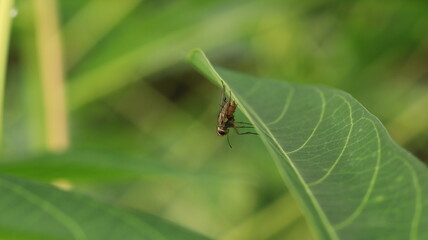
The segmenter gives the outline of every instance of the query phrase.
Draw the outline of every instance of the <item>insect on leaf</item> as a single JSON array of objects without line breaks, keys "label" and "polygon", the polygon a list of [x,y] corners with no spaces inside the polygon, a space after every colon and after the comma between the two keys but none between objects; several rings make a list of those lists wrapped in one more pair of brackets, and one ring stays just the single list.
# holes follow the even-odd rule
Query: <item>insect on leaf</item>
[{"label": "insect on leaf", "polygon": [[230,89],[242,112],[247,116],[274,157],[276,165],[281,173],[285,182],[298,200],[305,215],[319,239],[398,239],[428,239],[428,171],[427,167],[393,141],[379,120],[348,94],[342,91],[320,86],[295,84],[251,76],[211,65],[201,50],[193,50],[189,57],[190,62],[206,77],[217,84],[221,81]]}]

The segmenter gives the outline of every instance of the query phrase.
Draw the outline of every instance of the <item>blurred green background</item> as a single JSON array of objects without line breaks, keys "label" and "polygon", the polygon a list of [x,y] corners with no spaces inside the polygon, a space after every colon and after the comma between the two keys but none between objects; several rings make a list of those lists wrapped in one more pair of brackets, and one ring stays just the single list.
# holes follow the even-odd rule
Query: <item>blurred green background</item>
[{"label": "blurred green background", "polygon": [[[155,214],[217,239],[311,239],[311,234],[261,141],[255,136],[230,136],[233,149],[229,149],[226,139],[217,136],[215,130],[221,90],[204,79],[186,61],[187,52],[196,47],[202,48],[215,64],[256,75],[302,83],[326,85],[348,91],[382,121],[396,141],[424,161],[428,162],[428,25],[428,1],[347,1],[329,0],[307,1],[252,0],[214,1],[123,0],[119,1],[94,0],[88,1],[16,0],[18,14],[13,20],[6,89],[3,157],[5,162],[39,158],[48,153],[58,153],[57,162],[65,157],[83,162],[88,159],[101,168],[108,159],[143,162],[152,167],[144,173],[115,178],[82,174],[76,170],[72,179],[57,174],[45,179],[105,201]],[[43,179],[36,168],[22,175]],[[245,119],[239,111],[236,119]],[[65,97],[66,104],[60,104]]]}]

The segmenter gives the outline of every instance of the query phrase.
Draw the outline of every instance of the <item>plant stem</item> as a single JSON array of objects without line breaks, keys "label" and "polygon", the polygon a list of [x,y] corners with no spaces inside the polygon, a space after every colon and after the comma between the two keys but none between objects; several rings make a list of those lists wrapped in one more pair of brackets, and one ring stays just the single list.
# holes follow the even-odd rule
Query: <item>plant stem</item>
[{"label": "plant stem", "polygon": [[13,0],[1,0],[0,3],[0,146],[2,145],[3,121],[3,117],[4,93],[6,74],[7,63],[8,51],[9,39],[11,19],[10,12],[13,6]]},{"label": "plant stem", "polygon": [[63,56],[61,42],[61,35],[59,29],[59,19],[57,13],[57,7],[56,0],[34,0],[35,17],[37,45],[42,82],[42,90],[45,119],[46,139],[46,143],[48,150],[55,152],[66,150],[69,144],[68,136],[67,115],[65,99],[65,94],[63,62]]}]

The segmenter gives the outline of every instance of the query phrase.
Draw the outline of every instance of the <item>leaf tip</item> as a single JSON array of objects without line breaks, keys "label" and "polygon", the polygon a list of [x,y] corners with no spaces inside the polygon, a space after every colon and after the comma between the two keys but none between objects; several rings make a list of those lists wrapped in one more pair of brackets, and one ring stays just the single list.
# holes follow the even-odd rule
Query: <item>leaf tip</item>
[{"label": "leaf tip", "polygon": [[222,81],[220,76],[218,74],[209,60],[206,56],[202,49],[198,48],[194,48],[196,49],[191,50],[188,56],[188,60],[195,68],[197,70],[202,74],[215,83],[219,84]]},{"label": "leaf tip", "polygon": [[190,63],[194,63],[195,59],[196,59],[201,56],[205,57],[206,59],[206,57],[202,49],[200,48],[195,48],[191,50],[188,55],[187,58]]}]

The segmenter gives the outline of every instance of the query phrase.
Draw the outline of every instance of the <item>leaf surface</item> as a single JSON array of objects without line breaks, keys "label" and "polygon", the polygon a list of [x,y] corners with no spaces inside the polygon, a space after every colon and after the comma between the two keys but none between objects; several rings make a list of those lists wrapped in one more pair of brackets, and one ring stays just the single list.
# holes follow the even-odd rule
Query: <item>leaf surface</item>
[{"label": "leaf surface", "polygon": [[9,177],[2,175],[0,179],[0,239],[65,240],[69,239],[78,240],[139,239],[174,239],[185,240],[192,239],[197,240],[208,239],[201,235],[185,229],[173,223],[151,215],[126,210],[100,202],[79,194],[59,190],[52,186]]},{"label": "leaf surface", "polygon": [[221,86],[222,80],[238,104],[238,108],[248,117],[275,158],[276,164],[289,188],[299,200],[302,209],[317,235],[321,239],[428,239],[428,174],[427,167],[393,141],[379,120],[347,93],[327,87],[295,84],[286,82],[260,78],[212,66],[201,50],[194,50],[189,57],[190,62],[209,79]]},{"label": "leaf surface", "polygon": [[58,154],[45,154],[23,158],[11,159],[3,159],[0,162],[0,173],[13,176],[35,180],[50,181],[57,179],[65,179],[73,181],[94,182],[128,181],[137,179],[164,176],[162,177],[173,176],[192,176],[197,174],[181,169],[173,168],[157,163],[152,163],[145,157],[134,158],[120,154],[111,153],[85,152],[81,151],[77,152],[70,152]]}]

